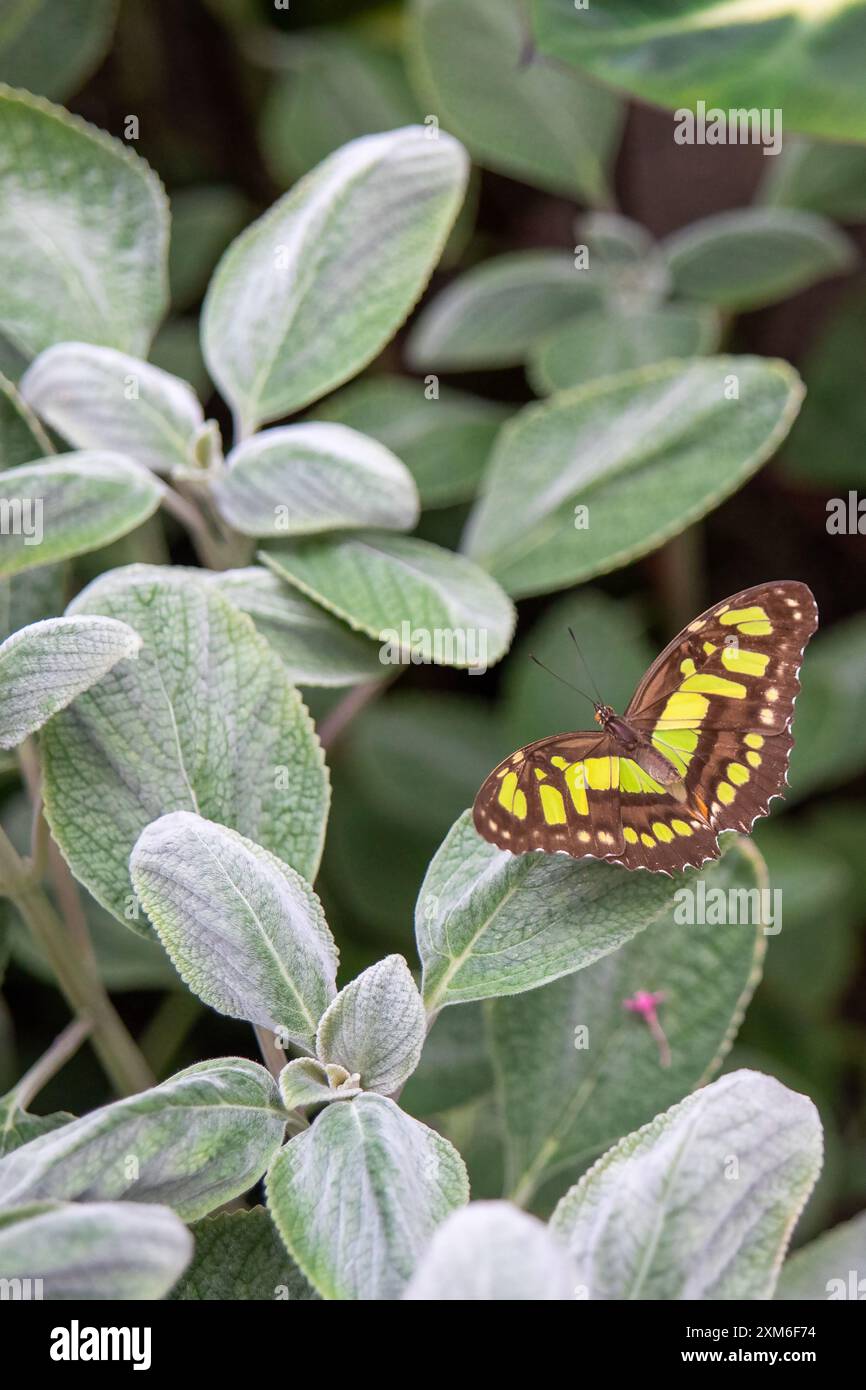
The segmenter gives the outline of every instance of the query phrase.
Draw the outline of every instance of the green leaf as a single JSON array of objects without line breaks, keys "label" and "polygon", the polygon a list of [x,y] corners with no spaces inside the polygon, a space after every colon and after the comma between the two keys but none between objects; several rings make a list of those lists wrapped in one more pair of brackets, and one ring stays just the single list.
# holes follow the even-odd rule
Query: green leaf
[{"label": "green leaf", "polygon": [[189,810],[236,830],[283,859],[310,881],[314,878],[320,856],[329,797],[327,772],[310,718],[278,658],[249,620],[211,589],[184,574],[157,567],[137,566],[103,575],[77,598],[70,612],[103,614],[129,623],[144,641],[137,661],[123,663],[49,723],[42,738],[45,807],[52,831],[73,871],[103,906],[134,928],[137,914],[128,875],[128,856],[145,825],[171,811]]},{"label": "green leaf", "polygon": [[415,538],[376,532],[363,532],[344,538],[303,541],[259,553],[261,560],[278,575],[356,629],[384,643],[380,661],[394,663],[410,660],[431,660],[437,664],[482,670],[498,661],[509,645],[515,621],[514,609],[501,589],[481,568],[461,556]]},{"label": "green leaf", "polygon": [[50,0],[16,0],[3,14],[3,30],[0,36],[0,81],[11,81],[32,92],[60,101],[77,91],[90,74],[100,63],[110,42],[118,6],[116,0],[68,0],[61,6],[52,5]]},{"label": "green leaf", "polygon": [[443,250],[439,263],[438,271],[452,271],[461,263],[471,244],[477,228],[482,180],[482,171],[473,163],[470,167],[465,196]]},{"label": "green leaf", "polygon": [[858,922],[866,912],[866,877],[862,873],[862,845],[866,836],[866,806],[855,798],[835,797],[821,800],[808,818],[798,822],[803,832],[812,835],[815,849],[840,864],[839,875],[845,884],[845,913]]},{"label": "green leaf", "polygon": [[591,1299],[710,1300],[771,1298],[790,1234],[821,1169],[822,1137],[817,1111],[809,1099],[756,1072],[737,1071],[701,1089],[610,1149],[559,1203],[550,1228],[566,1242]]},{"label": "green leaf", "polygon": [[597,210],[579,215],[576,225],[576,229],[587,245],[593,262],[601,262],[605,271],[628,272],[654,259],[658,253],[657,245],[651,233],[641,223],[617,213],[604,210]]},{"label": "green leaf", "polygon": [[[830,488],[865,488],[866,472],[862,443],[866,428],[866,397],[862,383],[862,362],[866,347],[866,297],[862,290],[849,296],[829,318],[810,347],[801,366],[807,389],[803,409],[786,444],[782,461],[787,475],[826,492]],[[827,497],[824,504],[829,516],[831,498]]]},{"label": "green leaf", "polygon": [[414,369],[455,371],[520,365],[532,345],[550,329],[582,312],[599,306],[601,296],[600,282],[585,269],[578,269],[571,255],[553,251],[527,251],[501,255],[465,271],[429,302],[417,317],[408,336],[405,349],[407,361]]},{"label": "green leaf", "polygon": [[444,133],[433,139],[419,126],[355,140],[329,157],[232,244],[221,260],[209,287],[203,315],[203,344],[210,373],[241,418],[244,431],[299,409],[356,374],[379,353],[408,315],[431,275],[463,198],[468,169],[465,151]]},{"label": "green leaf", "polygon": [[334,996],[338,954],[318,899],[306,881],[281,861],[240,834],[182,810],[162,817],[143,829],[129,860],[134,890],[181,977],[195,994],[217,1011],[274,1030],[301,1047],[312,1046],[320,1017]]},{"label": "green leaf", "polygon": [[775,1008],[762,1019],[761,999],[754,1005],[744,1033],[766,1040],[767,1046],[750,1044],[748,1040],[736,1041],[723,1072],[732,1072],[744,1067],[773,1076],[790,1090],[810,1097],[816,1105],[823,1130],[823,1163],[819,1177],[800,1216],[791,1224],[799,1243],[816,1236],[834,1217],[834,1208],[841,1198],[845,1182],[846,1152],[836,1117],[832,1096],[844,1045],[832,1032],[804,1027],[801,1020]]},{"label": "green leaf", "polygon": [[63,1126],[73,1120],[75,1116],[67,1112],[56,1112],[46,1116],[29,1114],[19,1106],[17,1089],[14,1089],[0,1100],[0,1159],[20,1147],[41,1135]]},{"label": "green leaf", "polygon": [[194,442],[204,422],[202,406],[187,383],[148,363],[109,348],[82,343],[57,343],[39,355],[22,378],[20,393],[36,413],[76,449],[113,450],[158,473],[169,474],[174,467],[194,464]]},{"label": "green leaf", "polygon": [[777,1301],[803,1300],[814,1301],[862,1299],[866,1272],[866,1213],[861,1213],[848,1221],[840,1224],[799,1249],[784,1262],[774,1296]]},{"label": "green leaf", "polygon": [[98,343],[143,357],[165,308],[168,211],[162,184],[146,163],[126,146],[64,110],[26,92],[0,87],[0,142],[8,152],[0,217],[0,330],[27,356],[33,356],[57,342],[76,341]]},{"label": "green leaf", "polygon": [[62,612],[66,602],[64,594],[65,565],[59,564],[30,569],[23,573],[0,579],[0,639],[4,640],[22,627]]},{"label": "green leaf", "polygon": [[34,414],[14,384],[0,373],[0,466],[6,469],[47,457],[53,452],[51,442]]},{"label": "green leaf", "polygon": [[[683,926],[676,913],[678,899],[645,931],[589,967],[536,991],[496,1002],[491,1009],[491,1046],[503,1119],[507,1165],[506,1191],[522,1206],[557,1173],[575,1175],[610,1144],[647,1121],[707,1079],[721,1064],[760,976],[760,964],[764,952],[759,893],[767,884],[766,872],[757,873],[753,852],[735,842],[719,863],[707,867],[703,875],[708,894],[716,890],[749,904],[748,921],[721,926]],[[658,1046],[644,1022],[624,1008],[624,1001],[641,990],[664,995],[657,1012],[670,1049],[670,1066],[662,1066]],[[677,885],[691,895],[695,886],[688,882]]]},{"label": "green leaf", "polygon": [[[398,686],[359,713],[342,737],[334,771],[335,793],[323,866],[323,893],[336,900],[352,920],[363,924],[365,938],[382,943],[383,951],[406,942],[406,923],[411,921],[418,889],[432,854],[459,813],[470,802],[485,775],[498,760],[501,740],[495,709],[469,692],[461,695],[402,689]],[[382,845],[394,846],[394,853],[383,854]]]},{"label": "green leaf", "polygon": [[[495,446],[483,494],[470,517],[464,541],[466,552],[516,597],[548,592],[620,567],[652,551],[711,510],[745,482],[782,442],[798,411],[803,389],[794,370],[782,361],[744,356],[659,364],[611,379],[598,381],[523,409],[504,427]],[[532,490],[526,491],[527,459],[532,459]]]},{"label": "green leaf", "polygon": [[748,0],[671,0],[650,7],[638,0],[610,0],[576,11],[573,0],[533,0],[535,36],[543,54],[571,63],[628,94],[669,108],[692,107],[700,100],[709,108],[753,108],[784,111],[784,129],[803,131],[829,139],[866,140],[866,103],[859,60],[866,37],[866,12],[859,0],[842,0],[822,7],[807,0],[785,0],[762,6]]},{"label": "green leaf", "polygon": [[657,874],[638,874],[610,864],[574,860],[567,856],[530,854],[516,856],[496,848],[476,834],[469,810],[455,823],[430,865],[419,894],[416,910],[416,940],[423,967],[423,996],[429,1013],[445,1005],[523,992],[583,968],[614,951],[653,922],[669,916],[680,880]]},{"label": "green leaf", "polygon": [[183,1222],[168,1207],[152,1205],[146,1212],[133,1202],[93,1202],[71,1203],[37,1202],[0,1212],[0,1265],[5,1279],[29,1283],[37,1270],[40,1293],[27,1295],[53,1300],[98,1301],[152,1300],[163,1299],[191,1259],[193,1242]]},{"label": "green leaf", "polygon": [[192,1226],[195,1248],[191,1264],[170,1295],[171,1301],[267,1301],[310,1301],[318,1298],[288,1256],[266,1209],[258,1205],[252,1209],[217,1213]]},{"label": "green leaf", "polygon": [[0,1204],[8,1206],[47,1199],[160,1203],[170,1206],[185,1220],[195,1220],[249,1189],[258,1180],[281,1143],[286,1117],[275,1083],[265,1068],[244,1058],[226,1058],[195,1064],[149,1090],[101,1108],[36,1139],[0,1160]]},{"label": "green leaf", "polygon": [[400,1106],[419,1119],[461,1106],[488,1093],[492,1088],[493,1076],[485,1032],[482,1004],[467,1004],[457,1008],[443,1010],[433,1022],[425,1043],[420,1062],[401,1094]]},{"label": "green leaf", "polygon": [[437,1128],[460,1152],[466,1164],[472,1193],[476,1200],[500,1199],[504,1185],[501,1122],[494,1095],[490,1093],[436,1118]]},{"label": "green leaf", "polygon": [[251,54],[275,69],[276,79],[268,90],[259,126],[262,153],[274,177],[281,186],[289,186],[340,146],[363,135],[391,130],[417,121],[420,113],[398,54],[377,43],[370,34],[358,31],[306,27],[277,47],[273,28]]},{"label": "green leaf", "polygon": [[341,424],[307,422],[259,432],[235,448],[228,457],[227,470],[213,484],[213,497],[223,518],[241,534],[264,537],[300,536],[359,527],[378,527],[410,531],[418,521],[419,499],[413,478],[400,459],[376,440]]},{"label": "green leaf", "polygon": [[0,473],[0,510],[10,518],[0,534],[0,575],[11,575],[102,548],[141,525],[159,506],[163,491],[159,482],[146,470],[123,455],[107,452],[83,451],[23,465]]},{"label": "green leaf", "polygon": [[345,1104],[327,1106],[309,1128],[288,1143],[273,1160],[267,1178],[268,1206],[288,1250],[310,1283],[326,1299],[390,1300],[399,1296],[437,1225],[453,1210],[468,1200],[468,1185],[461,1157],[444,1138],[402,1112],[390,1099],[366,1093]]},{"label": "green leaf", "polygon": [[251,617],[259,633],[266,638],[285,666],[289,679],[297,685],[315,687],[339,687],[382,678],[383,673],[376,646],[319,606],[307,599],[265,568],[254,567],[214,573],[203,576],[230,603]]},{"label": "green leaf", "polygon": [[356,382],[315,408],[316,419],[336,421],[376,438],[401,459],[416,480],[422,508],[446,507],[474,496],[498,430],[511,411],[507,407],[440,384],[433,395],[425,384],[404,377],[381,375]]},{"label": "green leaf", "polygon": [[[754,827],[756,843],[766,861],[771,881],[779,893],[784,915],[776,924],[782,928],[769,951],[764,976],[764,999],[812,1019],[833,1017],[859,966],[860,946],[853,874],[840,851],[820,842],[802,820],[788,816],[774,816]],[[816,920],[821,922],[820,933],[815,930]]]},{"label": "green leaf", "polygon": [[692,305],[673,305],[656,310],[631,314],[589,313],[563,325],[538,342],[530,352],[527,369],[530,382],[538,394],[545,395],[575,387],[600,377],[610,376],[669,359],[704,355],[715,350],[719,335],[718,321],[712,310]]},{"label": "green leaf", "polygon": [[463,0],[415,0],[411,7],[410,56],[421,96],[442,123],[465,142],[472,155],[483,166],[553,192],[591,202],[605,202],[609,197],[609,177],[622,123],[620,104],[613,96],[558,65],[549,63],[531,47],[522,0],[475,0],[468,8]]},{"label": "green leaf", "polygon": [[670,291],[670,277],[665,257],[660,245],[643,225],[621,215],[605,211],[595,211],[579,215],[575,222],[575,234],[580,240],[575,248],[576,264],[580,264],[578,257],[585,253],[587,260],[584,273],[590,270],[606,309],[618,315],[648,312],[661,308]]},{"label": "green leaf", "polygon": [[0,334],[0,372],[13,382],[17,383],[26,368],[28,359],[8,338]]},{"label": "green leaf", "polygon": [[838,145],[794,138],[786,140],[780,157],[772,160],[759,189],[759,197],[765,205],[776,207],[791,207],[822,214],[843,222],[860,222],[866,219],[866,149],[855,145],[842,144]]},{"label": "green leaf", "polygon": [[[110,992],[170,990],[185,993],[185,988],[155,934],[142,935],[137,932],[120,929],[116,918],[104,910],[85,889],[79,889],[79,895],[100,978]],[[8,920],[8,938],[11,955],[17,966],[45,984],[56,989],[56,975],[44,952],[15,908],[8,902],[0,904],[0,937],[5,909]],[[18,853],[25,857],[30,851],[33,811],[28,797],[23,791],[7,799],[2,809],[2,826]],[[48,882],[45,890],[62,917],[62,910],[52,884]]]},{"label": "green leaf", "polygon": [[866,689],[866,615],[860,614],[835,625],[814,640],[801,672],[802,689],[797,701],[795,726],[796,742],[792,753],[787,794],[790,799],[800,799],[818,789],[852,780],[866,765],[866,721],[864,717],[864,693]]},{"label": "green leaf", "polygon": [[323,1063],[341,1065],[350,1075],[358,1074],[363,1089],[388,1094],[398,1090],[418,1065],[426,1034],[426,1018],[422,1000],[405,960],[401,955],[393,954],[371,966],[345,987],[329,1005],[320,1020],[316,1037],[316,1054]]},{"label": "green leaf", "polygon": [[135,657],[141,645],[140,637],[127,625],[105,617],[50,618],[19,630],[0,645],[0,748],[13,748],[100,679],[120,661]]},{"label": "green leaf", "polygon": [[573,1301],[577,1275],[572,1260],[543,1223],[505,1202],[474,1202],[451,1215],[435,1232],[429,1247],[402,1297],[414,1301]]},{"label": "green leaf", "polygon": [[171,201],[171,239],[169,255],[170,302],[175,311],[185,310],[196,304],[205,291],[211,274],[225,248],[243,229],[251,217],[252,209],[245,195],[233,185],[202,184],[173,191]]},{"label": "green leaf", "polygon": [[732,312],[768,306],[831,276],[851,269],[857,262],[857,251],[850,239],[826,219],[813,213],[780,208],[747,208],[724,212],[692,224],[673,234],[663,244],[675,292],[683,297],[708,301]]},{"label": "green leaf", "polygon": [[281,1071],[279,1077],[279,1088],[286,1110],[307,1109],[342,1100],[348,1100],[360,1094],[362,1089],[358,1083],[357,1074],[351,1074],[339,1065],[327,1065],[309,1057],[293,1059]]}]

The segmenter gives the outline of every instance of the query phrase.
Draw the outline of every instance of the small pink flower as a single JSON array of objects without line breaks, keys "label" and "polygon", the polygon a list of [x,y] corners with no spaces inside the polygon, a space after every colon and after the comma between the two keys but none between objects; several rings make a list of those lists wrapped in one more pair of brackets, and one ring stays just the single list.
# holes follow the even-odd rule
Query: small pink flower
[{"label": "small pink flower", "polygon": [[657,1006],[665,1001],[666,996],[664,991],[653,993],[639,989],[631,998],[623,1000],[623,1007],[629,1011],[640,1015],[646,1022],[650,1032],[658,1045],[660,1066],[667,1068],[671,1065],[671,1055],[670,1048],[657,1014]]}]

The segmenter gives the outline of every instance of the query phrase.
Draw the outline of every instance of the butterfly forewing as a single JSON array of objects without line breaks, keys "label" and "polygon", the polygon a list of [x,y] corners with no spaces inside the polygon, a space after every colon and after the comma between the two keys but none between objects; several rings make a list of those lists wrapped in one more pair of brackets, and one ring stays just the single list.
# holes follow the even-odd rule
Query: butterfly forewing
[{"label": "butterfly forewing", "polygon": [[716,833],[727,829],[749,830],[757,817],[766,814],[772,797],[781,793],[785,785],[788,760],[793,741],[790,731],[804,648],[818,625],[816,602],[805,584],[785,582],[758,586],[738,593],[695,619],[653,663],[625,713],[629,723],[646,734],[682,773],[689,804],[708,820]]}]

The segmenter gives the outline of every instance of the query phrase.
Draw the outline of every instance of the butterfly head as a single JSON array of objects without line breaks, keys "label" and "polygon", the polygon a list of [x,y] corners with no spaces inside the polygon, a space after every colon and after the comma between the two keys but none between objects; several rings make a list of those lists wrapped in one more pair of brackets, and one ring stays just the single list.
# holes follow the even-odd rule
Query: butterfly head
[{"label": "butterfly head", "polygon": [[611,721],[616,718],[615,713],[612,707],[608,705],[594,702],[594,718],[597,723],[603,727],[606,728]]}]

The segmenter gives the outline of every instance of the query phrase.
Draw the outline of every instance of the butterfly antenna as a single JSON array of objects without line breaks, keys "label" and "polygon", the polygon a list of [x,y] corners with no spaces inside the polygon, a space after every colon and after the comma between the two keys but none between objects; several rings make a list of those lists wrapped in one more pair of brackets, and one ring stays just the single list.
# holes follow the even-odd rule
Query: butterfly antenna
[{"label": "butterfly antenna", "polygon": [[593,703],[604,704],[603,700],[596,684],[591,670],[587,661],[583,654],[573,629],[570,625],[567,629],[592,685],[597,698]]},{"label": "butterfly antenna", "polygon": [[540,661],[534,654],[530,654],[530,659],[538,666],[547,673],[586,699],[595,707],[601,702],[595,700],[585,692],[571,683]]}]

